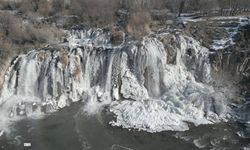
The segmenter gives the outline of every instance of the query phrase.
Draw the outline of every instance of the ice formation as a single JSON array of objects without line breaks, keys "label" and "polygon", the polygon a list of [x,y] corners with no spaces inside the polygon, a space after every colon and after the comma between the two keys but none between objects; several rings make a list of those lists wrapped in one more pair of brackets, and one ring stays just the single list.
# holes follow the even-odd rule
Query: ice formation
[{"label": "ice formation", "polygon": [[[236,16],[238,17],[216,17],[211,20],[228,20],[233,19],[237,20],[235,24],[237,25],[225,25],[224,29],[225,28],[227,32],[229,37],[227,37],[220,39],[213,40],[213,45],[212,43],[211,48],[214,50],[218,50],[225,49],[230,46],[235,44],[234,41],[235,36],[239,31],[240,28],[250,23],[250,21],[249,17],[245,17],[241,16],[242,17]],[[231,23],[233,22],[229,22],[229,24]],[[226,24],[225,22],[224,24]]]},{"label": "ice formation", "polygon": [[[153,132],[168,130],[182,131],[188,129],[188,122],[197,125],[214,123],[219,121],[225,119],[228,112],[227,103],[228,95],[210,85],[213,80],[210,75],[211,69],[208,56],[209,51],[192,38],[179,34],[171,34],[167,33],[155,34],[145,37],[140,41],[127,40],[117,46],[112,46],[111,41],[111,33],[101,29],[92,29],[88,30],[75,30],[70,32],[69,42],[67,46],[58,50],[45,49],[32,51],[25,55],[21,55],[14,60],[11,66],[6,74],[0,101],[0,118],[9,120],[23,116],[30,116],[35,113],[50,112],[68,106],[73,102],[82,100],[85,104],[83,109],[90,114],[95,114],[104,106],[109,106],[110,111],[115,115],[115,119],[109,123],[114,126],[121,126],[125,128],[131,128]],[[0,121],[0,127],[6,121]],[[165,40],[171,42],[162,42]]]}]

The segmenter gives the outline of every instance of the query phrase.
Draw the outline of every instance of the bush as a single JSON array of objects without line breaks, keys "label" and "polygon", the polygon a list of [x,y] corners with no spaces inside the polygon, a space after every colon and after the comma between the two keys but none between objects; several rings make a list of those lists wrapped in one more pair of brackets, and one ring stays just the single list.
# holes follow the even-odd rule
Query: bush
[{"label": "bush", "polygon": [[125,36],[124,32],[123,32],[116,28],[113,28],[112,31],[112,38],[111,39],[112,45],[117,46],[123,43]]},{"label": "bush", "polygon": [[1,0],[0,3],[0,9],[3,10],[12,10],[17,8],[15,7],[17,7],[15,2],[13,1]]},{"label": "bush", "polygon": [[144,36],[150,32],[151,17],[149,13],[144,11],[139,11],[141,12],[136,12],[132,14],[131,15],[128,20],[128,23],[126,29],[128,33],[136,37],[139,37]]},{"label": "bush", "polygon": [[112,24],[114,23],[116,19],[115,14],[116,11],[119,7],[119,1],[117,0],[81,0],[83,1],[77,0],[72,0],[68,12],[68,14],[72,15],[76,15],[80,17],[85,23],[86,24],[94,26],[103,26],[107,25]]}]

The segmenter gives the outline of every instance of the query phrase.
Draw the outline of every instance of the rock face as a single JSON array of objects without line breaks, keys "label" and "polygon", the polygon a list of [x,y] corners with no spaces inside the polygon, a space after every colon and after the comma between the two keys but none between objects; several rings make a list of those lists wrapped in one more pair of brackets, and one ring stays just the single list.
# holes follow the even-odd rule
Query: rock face
[{"label": "rock face", "polygon": [[242,80],[248,78],[249,78],[250,72],[249,67],[250,63],[249,58],[249,51],[235,51],[231,52],[219,52],[212,55],[211,56],[212,65],[213,65],[215,71],[218,73],[228,74],[228,76],[235,77],[237,77],[234,79],[241,78],[237,80]]},{"label": "rock face", "polygon": [[242,48],[249,48],[250,46],[250,24],[245,24],[247,25],[242,26],[239,28],[239,32],[234,36],[234,42],[238,44],[237,45],[241,47]]},{"label": "rock face", "polygon": [[250,76],[250,50],[249,52],[250,44],[250,25],[248,24],[244,24],[246,25],[243,25],[238,28],[238,32],[232,37],[233,43],[234,44],[218,51],[215,53],[211,54],[211,62],[213,67],[216,72],[226,74],[232,77],[233,78],[241,81],[248,80]]},{"label": "rock face", "polygon": [[0,53],[1,56],[0,56],[2,59],[0,62],[0,91],[2,90],[5,79],[5,74],[9,66],[10,63],[11,65],[11,57],[13,56],[8,55],[10,56],[2,56],[2,55],[3,52],[1,50]]},{"label": "rock face", "polygon": [[[69,43],[63,50],[34,50],[25,55],[18,56],[6,74],[0,101],[0,110],[2,118],[15,119],[21,116],[30,116],[35,113],[48,112],[53,111],[68,106],[73,102],[82,100],[85,104],[83,109],[88,113],[92,114],[96,113],[105,106],[109,106],[109,110],[116,116],[116,120],[111,121],[110,124],[114,126],[121,126],[127,128],[134,128],[151,132],[157,132],[167,130],[174,130],[181,131],[189,129],[186,122],[190,122],[196,125],[213,123],[225,120],[229,117],[230,110],[227,106],[230,101],[235,90],[228,87],[222,88],[218,88],[211,85],[215,81],[211,77],[211,67],[209,59],[209,51],[198,42],[192,38],[181,34],[166,33],[154,34],[144,38],[140,41],[133,41],[119,42],[113,46],[111,33],[101,29],[91,29],[89,30],[74,30],[70,32]],[[0,122],[0,128],[7,122]]]},{"label": "rock face", "polygon": [[[241,122],[246,123],[246,126],[249,126],[249,107],[250,71],[250,50],[249,52],[250,44],[250,21],[249,17],[237,17],[227,18],[224,17],[220,18],[214,18],[213,23],[208,27],[212,28],[219,25],[220,30],[225,30],[227,34],[222,34],[218,31],[219,35],[214,34],[218,39],[207,36],[206,40],[204,45],[210,48],[210,61],[212,68],[211,74],[212,78],[218,82],[223,82],[227,84],[228,81],[232,83],[234,87],[239,87],[241,94],[241,96],[233,99],[233,106],[236,113],[234,116],[236,118]],[[202,30],[195,30],[198,32],[205,32]],[[207,32],[207,35],[211,35],[209,32]],[[205,33],[200,35],[206,35]],[[205,30],[209,30],[209,28]],[[205,38],[201,38],[202,40]]]}]

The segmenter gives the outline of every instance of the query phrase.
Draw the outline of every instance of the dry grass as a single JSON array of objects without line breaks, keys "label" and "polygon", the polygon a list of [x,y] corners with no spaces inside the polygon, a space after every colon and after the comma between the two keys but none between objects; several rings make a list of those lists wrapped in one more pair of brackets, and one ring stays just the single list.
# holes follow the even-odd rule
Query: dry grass
[{"label": "dry grass", "polygon": [[72,2],[67,12],[67,13],[71,15],[75,15],[79,16],[84,23],[89,25],[98,27],[113,24],[116,20],[116,11],[119,7],[119,1],[117,0],[72,0]]},{"label": "dry grass", "polygon": [[11,49],[13,50],[17,48],[20,49],[28,47],[38,47],[44,44],[54,44],[59,42],[60,38],[64,36],[64,32],[62,30],[52,26],[46,25],[37,26],[28,20],[24,20],[16,16],[9,13],[0,13],[0,21],[1,19],[0,26],[0,37],[1,41],[6,41],[0,46],[3,48],[8,50]]}]

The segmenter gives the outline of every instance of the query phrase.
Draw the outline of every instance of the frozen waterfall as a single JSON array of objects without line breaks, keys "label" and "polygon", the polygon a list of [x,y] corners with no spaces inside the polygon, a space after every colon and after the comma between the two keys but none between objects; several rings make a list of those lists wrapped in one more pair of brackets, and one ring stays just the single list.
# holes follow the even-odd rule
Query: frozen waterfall
[{"label": "frozen waterfall", "polygon": [[228,95],[224,91],[214,87],[210,84],[213,80],[210,74],[211,70],[209,59],[209,51],[192,38],[179,34],[162,33],[145,37],[141,41],[124,40],[119,46],[112,46],[111,42],[111,36],[109,32],[101,29],[91,29],[89,30],[75,30],[70,32],[68,46],[65,46],[58,50],[45,49],[41,50],[34,50],[25,55],[18,56],[13,62],[5,76],[5,81],[1,92],[0,107],[0,116],[6,120],[0,122],[0,130],[10,120],[50,112],[68,106],[72,103],[80,100],[85,103],[84,110],[89,114],[93,114],[98,113],[105,105],[114,115],[116,119],[109,123],[113,126],[121,126],[125,128],[131,128],[153,132],[157,132],[167,130],[181,131],[189,129],[188,122],[195,125],[215,123],[226,119],[229,115],[230,110],[227,106]]}]

